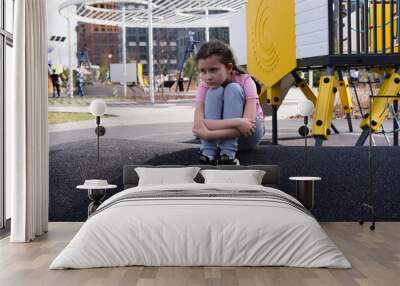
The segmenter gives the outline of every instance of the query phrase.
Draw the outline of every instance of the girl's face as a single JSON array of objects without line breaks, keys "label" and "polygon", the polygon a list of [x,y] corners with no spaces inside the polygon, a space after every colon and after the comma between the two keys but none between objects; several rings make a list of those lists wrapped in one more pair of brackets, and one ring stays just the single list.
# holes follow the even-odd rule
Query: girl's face
[{"label": "girl's face", "polygon": [[205,59],[200,59],[198,62],[198,67],[200,71],[200,76],[203,81],[211,88],[216,88],[220,86],[227,80],[231,80],[231,76],[233,67],[232,63],[227,66],[221,63],[218,56],[212,55],[214,56],[209,57]]}]

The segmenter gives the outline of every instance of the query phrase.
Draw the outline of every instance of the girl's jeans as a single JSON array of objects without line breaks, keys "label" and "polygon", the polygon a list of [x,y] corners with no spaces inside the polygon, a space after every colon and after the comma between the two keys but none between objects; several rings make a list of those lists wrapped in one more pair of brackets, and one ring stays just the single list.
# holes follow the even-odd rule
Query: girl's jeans
[{"label": "girl's jeans", "polygon": [[[221,87],[213,89],[210,88],[207,93],[205,100],[205,119],[212,119],[216,120],[221,119],[239,118],[243,117],[243,114],[245,102],[245,95],[243,90],[239,84],[235,83],[230,83],[225,88]],[[248,137],[242,136],[233,139],[217,140],[209,141],[201,140],[201,149],[203,154],[210,157],[216,155],[219,147],[220,151],[220,154],[225,154],[234,159],[237,150],[251,150],[259,143],[265,132],[265,128],[262,122],[256,117],[256,129],[254,134]]]}]

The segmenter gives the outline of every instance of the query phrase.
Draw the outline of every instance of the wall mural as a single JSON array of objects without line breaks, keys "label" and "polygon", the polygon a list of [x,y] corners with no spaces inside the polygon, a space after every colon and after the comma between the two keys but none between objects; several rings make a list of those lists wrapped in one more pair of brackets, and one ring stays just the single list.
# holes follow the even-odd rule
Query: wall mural
[{"label": "wall mural", "polygon": [[[392,147],[395,136],[389,131],[400,127],[393,108],[385,108],[387,118],[378,122],[381,128],[372,137],[373,151],[362,147],[368,145],[365,129],[369,106],[369,95],[378,93],[388,75],[394,77],[394,70],[369,70],[365,65],[358,68],[341,68],[334,71],[314,67],[317,49],[310,51],[296,45],[295,18],[303,15],[286,9],[285,34],[272,29],[280,19],[282,4],[272,1],[252,1],[247,12],[256,11],[257,17],[248,18],[248,27],[254,27],[248,35],[248,66],[235,65],[235,56],[229,46],[230,37],[240,37],[227,28],[210,28],[209,37],[214,40],[205,45],[206,32],[199,28],[187,29],[181,28],[167,29],[155,28],[153,32],[154,78],[149,78],[149,36],[146,28],[127,28],[124,34],[120,27],[80,23],[69,23],[49,6],[49,23],[57,21],[57,30],[49,24],[48,100],[49,106],[50,172],[50,221],[82,221],[87,218],[88,204],[92,206],[124,189],[122,173],[124,165],[239,165],[276,164],[280,166],[280,187],[291,195],[295,194],[295,183],[288,177],[304,175],[321,177],[315,199],[316,203],[313,212],[320,220],[357,220],[359,216],[352,211],[360,206],[363,197],[356,190],[369,189],[368,180],[358,181],[359,177],[368,178],[372,171],[378,174],[372,184],[373,189],[394,196],[390,188],[379,189],[400,179],[387,176],[399,151]],[[88,192],[82,185],[88,181],[106,184],[109,188],[104,192]],[[343,31],[330,30],[327,22],[326,34],[344,40]],[[385,199],[385,212],[398,213],[391,200]],[[333,14],[344,23],[348,22],[345,14]],[[367,7],[348,7],[348,14]],[[315,115],[324,119],[322,125],[315,119]],[[265,43],[266,35],[275,43]],[[364,115],[364,129],[359,128]],[[68,42],[72,42],[72,53],[68,48]],[[339,45],[342,54],[348,51]]]}]

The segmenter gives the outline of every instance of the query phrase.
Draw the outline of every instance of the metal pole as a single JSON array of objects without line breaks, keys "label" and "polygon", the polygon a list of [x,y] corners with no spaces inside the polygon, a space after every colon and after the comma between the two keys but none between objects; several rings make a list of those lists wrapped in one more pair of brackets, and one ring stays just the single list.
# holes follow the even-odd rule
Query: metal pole
[{"label": "metal pole", "polygon": [[69,64],[69,89],[70,97],[72,97],[74,96],[73,89],[74,85],[73,84],[73,76],[72,57],[72,43],[71,26],[71,22],[69,18],[68,19],[68,46]]},{"label": "metal pole", "polygon": [[394,118],[393,119],[393,128],[395,131],[393,135],[393,145],[395,146],[399,146],[399,135],[398,128],[399,128],[397,119],[398,107],[398,100],[394,100],[393,105]]},{"label": "metal pole", "polygon": [[205,17],[206,21],[205,34],[205,39],[207,43],[210,39],[209,32],[209,27],[208,23],[209,19],[209,10],[207,9],[205,9]]},{"label": "metal pole", "polygon": [[127,63],[126,54],[126,9],[125,4],[122,4],[122,21],[123,39],[123,73],[124,95],[126,98],[127,94],[127,68],[126,61]]},{"label": "metal pole", "polygon": [[97,133],[96,131],[97,135],[97,161],[99,161],[99,144],[100,140],[99,142],[100,134],[100,116],[98,116],[96,117],[97,129]]},{"label": "metal pole", "polygon": [[148,0],[148,16],[149,26],[148,28],[149,46],[149,92],[151,103],[155,104],[154,91],[154,69],[153,48],[153,31],[152,10],[152,0]]},{"label": "metal pole", "polygon": [[272,107],[272,142],[273,145],[278,145],[278,125],[277,116],[278,106],[274,105]]}]

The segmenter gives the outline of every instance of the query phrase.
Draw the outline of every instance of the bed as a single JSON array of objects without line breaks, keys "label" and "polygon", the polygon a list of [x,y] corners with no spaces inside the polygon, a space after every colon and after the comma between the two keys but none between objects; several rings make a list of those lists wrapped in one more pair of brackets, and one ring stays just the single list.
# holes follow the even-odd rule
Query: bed
[{"label": "bed", "polygon": [[[190,166],[202,170],[195,175],[193,182],[146,185],[139,185],[138,167],[152,167],[164,173],[184,166],[149,166],[129,165],[124,167],[123,174],[124,190],[107,199],[84,224],[72,240],[50,265],[50,269],[110,267],[141,265],[148,266],[272,266],[350,268],[350,264],[343,254],[330,239],[310,212],[291,196],[279,190],[280,169],[276,165],[230,166]],[[238,175],[231,179],[235,182],[215,182],[204,177],[213,171],[222,169],[241,172],[236,174],[243,174],[252,170],[261,170],[260,184],[238,183]],[[168,175],[163,180],[169,181]]]}]

